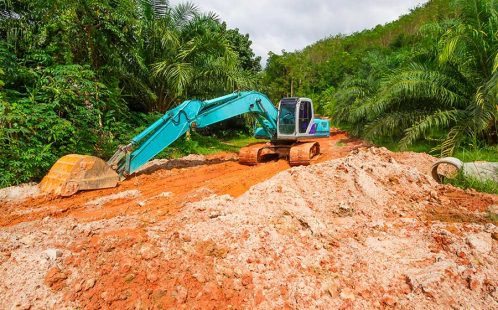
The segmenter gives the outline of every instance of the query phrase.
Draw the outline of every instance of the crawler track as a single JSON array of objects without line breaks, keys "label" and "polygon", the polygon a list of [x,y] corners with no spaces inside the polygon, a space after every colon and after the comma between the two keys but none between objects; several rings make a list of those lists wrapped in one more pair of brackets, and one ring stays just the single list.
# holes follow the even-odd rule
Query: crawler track
[{"label": "crawler track", "polygon": [[320,144],[317,142],[308,142],[306,143],[300,143],[292,147],[290,151],[289,162],[291,166],[309,165],[314,158],[320,154]]},{"label": "crawler track", "polygon": [[240,164],[252,166],[257,164],[260,160],[261,155],[261,151],[269,144],[265,143],[258,143],[256,144],[252,144],[248,146],[241,148],[239,152],[239,162]]}]

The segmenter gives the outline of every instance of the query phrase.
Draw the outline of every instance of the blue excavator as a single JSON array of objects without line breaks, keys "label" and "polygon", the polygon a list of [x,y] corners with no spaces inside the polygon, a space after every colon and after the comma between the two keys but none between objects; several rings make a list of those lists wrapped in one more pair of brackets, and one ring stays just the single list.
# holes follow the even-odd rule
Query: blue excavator
[{"label": "blue excavator", "polygon": [[241,148],[239,155],[239,163],[246,165],[255,165],[270,157],[287,158],[291,166],[308,165],[312,159],[320,153],[320,144],[312,139],[330,137],[330,124],[328,120],[315,117],[312,100],[305,98],[283,98],[277,108],[265,95],[255,91],[234,93],[210,100],[188,100],[168,111],[156,122],[132,139],[128,145],[120,146],[114,155],[106,162],[94,156],[72,154],[61,157],[39,184],[42,191],[60,196],[70,196],[81,190],[88,190],[115,187],[120,180],[133,173],[192,128],[202,128],[249,112],[255,117],[259,125],[255,132],[255,137],[270,140],[266,143],[257,143]]}]

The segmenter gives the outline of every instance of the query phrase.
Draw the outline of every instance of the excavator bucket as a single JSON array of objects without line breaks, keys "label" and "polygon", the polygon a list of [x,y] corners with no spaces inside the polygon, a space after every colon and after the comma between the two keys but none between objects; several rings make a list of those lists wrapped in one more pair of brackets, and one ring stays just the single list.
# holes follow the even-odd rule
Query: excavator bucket
[{"label": "excavator bucket", "polygon": [[115,187],[119,180],[118,174],[105,163],[102,159],[92,156],[72,154],[62,157],[53,165],[49,172],[42,180],[39,185],[40,189],[44,192],[66,197],[72,195],[81,190],[87,190],[108,188]]}]

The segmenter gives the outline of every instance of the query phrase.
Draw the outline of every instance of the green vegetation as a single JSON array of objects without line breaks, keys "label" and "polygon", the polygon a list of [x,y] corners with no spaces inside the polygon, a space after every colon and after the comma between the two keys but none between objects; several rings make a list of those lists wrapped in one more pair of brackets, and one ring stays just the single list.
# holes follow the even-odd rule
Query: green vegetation
[{"label": "green vegetation", "polygon": [[465,162],[476,161],[481,161],[498,162],[498,146],[485,146],[487,147],[474,148],[470,149],[462,148],[457,151],[454,156],[460,159]]},{"label": "green vegetation", "polygon": [[341,84],[349,80],[362,77],[366,78],[372,73],[372,78],[381,76],[386,70],[391,69],[404,62],[411,52],[410,48],[418,41],[417,35],[420,27],[426,23],[439,20],[450,16],[448,0],[431,0],[425,6],[414,9],[410,14],[403,16],[397,21],[382,26],[345,36],[340,34],[320,41],[298,52],[291,53],[283,51],[283,55],[270,54],[263,79],[267,86],[265,90],[274,101],[284,96],[297,95],[311,96],[320,106],[322,113],[332,114],[335,103],[334,97],[336,92],[345,87]]},{"label": "green vegetation", "polygon": [[[0,0],[0,187],[40,179],[58,158],[69,153],[90,154],[108,159],[119,144],[128,143],[131,138],[150,124],[164,112],[187,98],[200,98],[213,97],[240,89],[253,88],[257,81],[256,73],[260,70],[260,59],[253,54],[249,37],[241,34],[237,29],[230,29],[214,14],[200,12],[195,5],[188,3],[171,6],[168,1],[102,0],[24,0],[18,1]],[[207,152],[201,145],[208,149],[223,147],[196,136],[201,142],[182,140],[175,145],[183,155],[189,150]]]},{"label": "green vegetation", "polygon": [[184,136],[179,139],[157,156],[159,158],[177,158],[191,154],[197,154],[208,155],[220,152],[238,152],[242,146],[261,141],[251,136],[249,136],[243,132],[233,134],[223,135],[220,137],[207,135],[203,135],[193,132],[188,136]]},{"label": "green vegetation", "polygon": [[[296,53],[285,53],[281,56],[271,55],[264,78],[267,82],[269,92],[274,99],[284,95],[298,94],[312,97],[318,105],[318,111],[333,118],[334,123],[352,134],[395,149],[417,149],[439,155],[463,154],[465,149],[476,150],[475,145],[484,150],[493,149],[498,142],[497,118],[498,92],[498,2],[491,0],[462,0],[450,1],[434,0],[402,17],[398,21],[350,36],[338,36],[324,40]],[[478,154],[474,151],[467,154],[466,159],[470,159],[470,155],[484,155],[491,152],[483,151]],[[496,157],[486,155],[484,159]]]},{"label": "green vegetation", "polygon": [[444,183],[449,184],[465,189],[469,189],[471,188],[481,192],[489,193],[494,194],[498,194],[498,184],[490,180],[486,181],[482,181],[468,176],[463,175],[463,173],[459,173],[455,178],[451,179],[445,179]]}]

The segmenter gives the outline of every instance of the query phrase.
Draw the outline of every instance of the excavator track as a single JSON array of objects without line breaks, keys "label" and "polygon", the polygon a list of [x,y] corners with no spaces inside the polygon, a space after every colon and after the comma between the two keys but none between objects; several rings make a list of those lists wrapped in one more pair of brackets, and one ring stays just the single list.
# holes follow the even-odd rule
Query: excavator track
[{"label": "excavator track", "polygon": [[241,149],[239,153],[239,163],[246,165],[256,165],[270,156],[275,156],[281,158],[288,158],[291,166],[308,165],[310,164],[311,160],[320,154],[320,146],[318,142],[309,142],[299,143],[299,142],[292,145],[284,144],[260,143],[250,145]]},{"label": "excavator track", "polygon": [[308,142],[304,143],[299,143],[292,146],[290,150],[289,158],[289,162],[291,166],[309,165],[314,157],[320,154],[320,146],[318,142]]},{"label": "excavator track", "polygon": [[254,144],[241,148],[239,152],[239,162],[240,164],[252,166],[253,165],[257,165],[260,160],[261,156],[261,152],[267,145],[267,143],[257,143],[259,144]]}]

